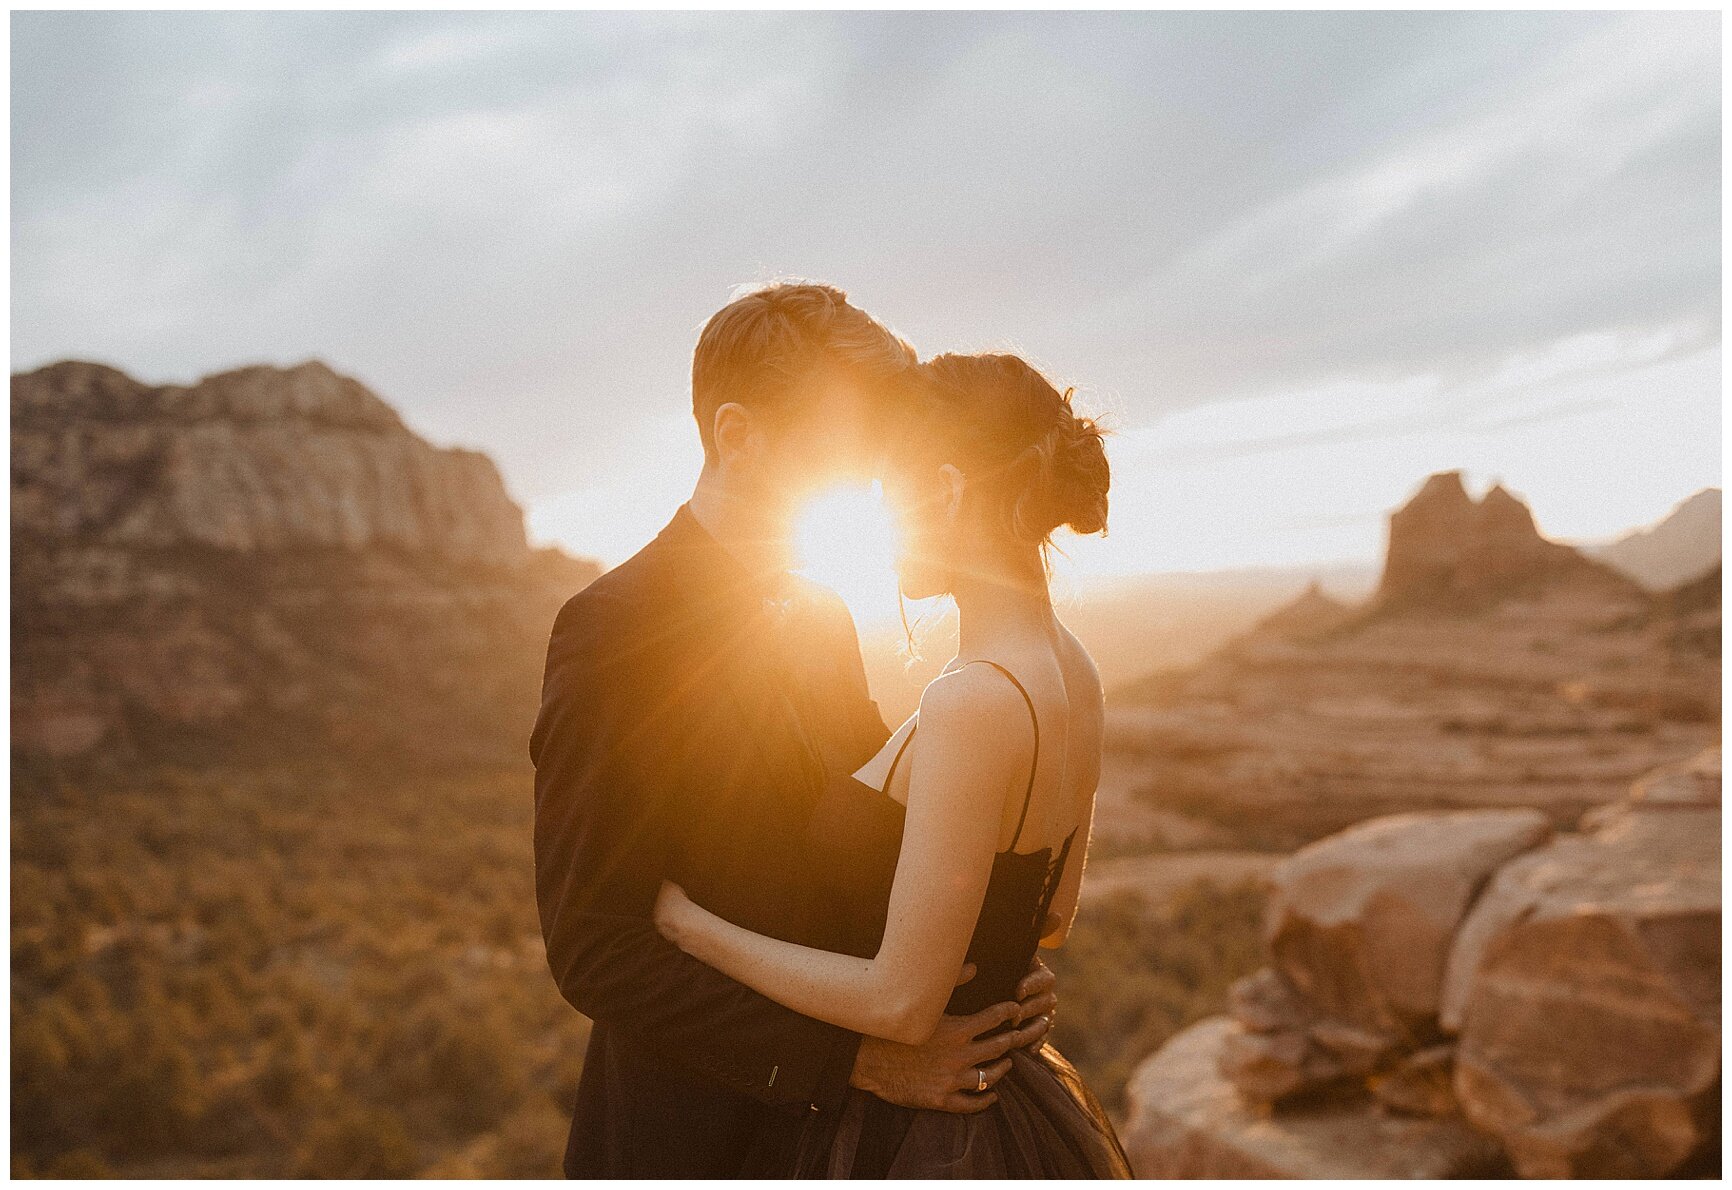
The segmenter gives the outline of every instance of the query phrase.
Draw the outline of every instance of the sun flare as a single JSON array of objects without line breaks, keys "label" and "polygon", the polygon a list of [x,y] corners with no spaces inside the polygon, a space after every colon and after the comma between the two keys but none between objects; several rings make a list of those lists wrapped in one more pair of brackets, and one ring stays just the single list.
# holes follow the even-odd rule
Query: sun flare
[{"label": "sun flare", "polygon": [[813,500],[797,521],[794,543],[801,574],[838,592],[858,621],[895,615],[897,592],[895,566],[898,550],[898,531],[894,520],[884,503],[879,483],[830,488]]}]

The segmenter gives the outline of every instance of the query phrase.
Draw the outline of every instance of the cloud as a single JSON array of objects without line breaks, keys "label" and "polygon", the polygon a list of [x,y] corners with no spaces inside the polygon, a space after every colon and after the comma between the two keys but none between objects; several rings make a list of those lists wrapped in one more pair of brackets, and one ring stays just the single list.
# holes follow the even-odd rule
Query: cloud
[{"label": "cloud", "polygon": [[13,29],[13,342],[15,367],[70,355],[101,358],[156,380],[184,379],[244,361],[322,357],[373,385],[429,436],[486,448],[532,505],[617,483],[608,460],[631,456],[646,426],[679,422],[694,332],[737,282],[787,272],[835,279],[928,351],[1003,345],[1027,352],[1134,431],[1158,435],[1185,411],[1218,407],[1255,433],[1195,444],[1194,463],[1431,434],[1451,418],[1491,436],[1567,412],[1530,399],[1554,377],[1645,373],[1717,343],[1719,316],[1719,19],[1714,13],[148,13],[16,13]]}]

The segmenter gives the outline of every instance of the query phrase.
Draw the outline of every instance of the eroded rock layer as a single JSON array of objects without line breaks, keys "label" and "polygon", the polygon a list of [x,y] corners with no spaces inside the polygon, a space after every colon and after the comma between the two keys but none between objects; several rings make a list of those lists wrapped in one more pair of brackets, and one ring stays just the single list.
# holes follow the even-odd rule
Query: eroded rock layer
[{"label": "eroded rock layer", "polygon": [[521,757],[533,711],[547,629],[560,602],[595,576],[594,564],[527,544],[522,516],[490,459],[475,451],[435,447],[411,432],[384,400],[317,361],[291,368],[249,367],[208,377],[193,385],[150,387],[102,364],[64,362],[12,378],[13,734],[15,752],[31,757],[177,757],[197,760],[265,754],[370,753],[428,763]]}]

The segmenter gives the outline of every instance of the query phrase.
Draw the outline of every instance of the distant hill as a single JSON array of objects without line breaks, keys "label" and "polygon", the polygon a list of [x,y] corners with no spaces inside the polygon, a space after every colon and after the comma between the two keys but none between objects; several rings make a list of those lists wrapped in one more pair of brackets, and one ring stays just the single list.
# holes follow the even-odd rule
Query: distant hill
[{"label": "distant hill", "polygon": [[548,630],[560,602],[596,576],[596,564],[527,545],[521,509],[508,497],[493,461],[476,451],[435,447],[411,432],[383,399],[321,363],[237,369],[184,386],[147,386],[103,364],[67,361],[12,377],[12,721],[14,754],[34,758],[385,757],[414,764],[522,759],[534,711]]},{"label": "distant hill", "polygon": [[1260,618],[1312,587],[1343,599],[1358,600],[1374,587],[1377,575],[1373,565],[1351,562],[1327,562],[1292,566],[1243,567],[1201,572],[1185,572],[1093,581],[1081,588],[1060,614],[1092,651],[1109,687],[1158,669],[1192,664]]},{"label": "distant hill", "polygon": [[1618,569],[1655,592],[1694,579],[1721,562],[1721,489],[1705,487],[1674,507],[1665,517],[1651,526],[1637,529],[1610,542],[1583,547],[1590,554]]}]

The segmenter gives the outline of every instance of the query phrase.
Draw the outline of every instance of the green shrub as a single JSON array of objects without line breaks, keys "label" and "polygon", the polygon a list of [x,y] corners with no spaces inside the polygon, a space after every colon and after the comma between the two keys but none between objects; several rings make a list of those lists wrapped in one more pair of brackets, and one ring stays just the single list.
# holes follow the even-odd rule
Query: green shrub
[{"label": "green shrub", "polygon": [[315,772],[153,773],[95,789],[61,778],[24,783],[13,770],[13,1168],[15,1175],[224,1177],[395,1176],[423,1172],[458,1153],[478,1175],[557,1174],[587,1025],[559,997],[538,948],[527,771],[461,774],[437,782],[337,781]]}]

